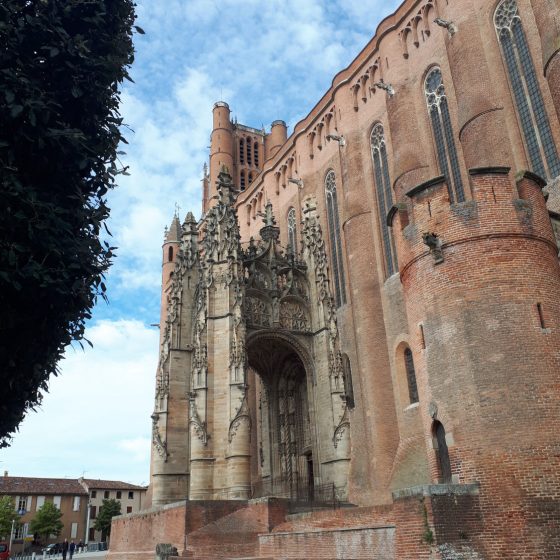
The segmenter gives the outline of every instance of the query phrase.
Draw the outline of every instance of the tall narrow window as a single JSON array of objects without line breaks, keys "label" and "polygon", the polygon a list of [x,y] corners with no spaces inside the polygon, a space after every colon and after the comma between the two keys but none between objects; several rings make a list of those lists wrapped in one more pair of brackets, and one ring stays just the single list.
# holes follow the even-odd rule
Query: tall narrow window
[{"label": "tall narrow window", "polygon": [[393,275],[397,267],[397,263],[396,252],[392,232],[387,224],[387,214],[393,203],[387,156],[386,146],[383,126],[379,123],[373,127],[371,135],[371,145],[374,169],[379,215],[379,220],[381,227],[383,246],[387,276]]},{"label": "tall narrow window", "polygon": [[450,459],[447,445],[446,434],[443,424],[436,420],[433,425],[433,432],[437,445],[437,456],[441,479],[441,483],[448,483],[452,481],[452,475]]},{"label": "tall narrow window", "polygon": [[347,407],[352,410],[355,406],[355,403],[352,378],[351,366],[349,358],[347,354],[342,354],[342,358],[344,378],[344,388]]},{"label": "tall narrow window", "polygon": [[259,145],[257,141],[253,144],[253,161],[255,166],[258,166],[259,164]]},{"label": "tall narrow window", "polygon": [[240,164],[244,164],[245,160],[245,143],[243,138],[241,138],[239,142],[239,160]]},{"label": "tall narrow window", "polygon": [[529,161],[533,171],[543,177],[552,178],[560,174],[560,162],[549,123],[538,81],[519,13],[516,0],[504,0],[495,11],[494,21],[507,71],[522,130]]},{"label": "tall narrow window", "polygon": [[340,231],[338,205],[337,200],[336,179],[334,171],[330,170],[327,174],[325,180],[325,185],[327,208],[328,227],[329,231],[330,248],[331,252],[336,306],[338,307],[346,303],[342,248]]},{"label": "tall narrow window", "polygon": [[250,165],[251,165],[251,159],[252,155],[251,150],[251,140],[248,138],[247,137],[246,144],[246,148],[247,164]]},{"label": "tall narrow window", "polygon": [[404,352],[404,360],[408,386],[409,398],[411,404],[415,403],[419,401],[418,391],[412,352],[410,348],[406,348]]},{"label": "tall narrow window", "polygon": [[297,224],[295,207],[294,209],[293,207],[289,209],[287,217],[288,246],[288,252],[295,254],[297,254],[297,240],[296,225]]},{"label": "tall narrow window", "polygon": [[28,508],[27,507],[27,501],[28,497],[26,496],[19,496],[18,504],[17,509],[20,513],[22,511],[26,512]]},{"label": "tall narrow window", "polygon": [[442,174],[446,177],[451,202],[461,202],[465,200],[463,187],[458,158],[445,89],[440,68],[431,69],[425,80],[425,93],[436,145],[438,163]]},{"label": "tall narrow window", "polygon": [[240,190],[245,190],[246,184],[246,177],[245,170],[241,170],[240,175]]},{"label": "tall narrow window", "polygon": [[168,250],[168,261],[171,262],[173,261],[173,247],[169,247]]}]

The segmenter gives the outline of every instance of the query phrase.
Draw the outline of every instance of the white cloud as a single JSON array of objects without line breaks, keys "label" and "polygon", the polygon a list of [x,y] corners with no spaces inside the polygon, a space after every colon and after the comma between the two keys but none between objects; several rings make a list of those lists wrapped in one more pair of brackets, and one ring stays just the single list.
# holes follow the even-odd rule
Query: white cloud
[{"label": "white cloud", "polygon": [[145,463],[145,459],[150,453],[151,440],[147,438],[138,437],[140,438],[129,439],[125,439],[117,443],[117,449],[125,452],[125,455],[129,461]]},{"label": "white cloud", "polygon": [[14,440],[12,447],[0,451],[0,459],[3,468],[15,476],[28,476],[79,477],[84,470],[92,478],[121,478],[139,483],[147,480],[149,473],[149,451],[150,415],[152,411],[159,332],[134,320],[101,321],[89,328],[87,335],[95,347],[84,350],[68,349],[61,365],[61,375],[51,380],[49,390],[37,412],[28,414]]}]

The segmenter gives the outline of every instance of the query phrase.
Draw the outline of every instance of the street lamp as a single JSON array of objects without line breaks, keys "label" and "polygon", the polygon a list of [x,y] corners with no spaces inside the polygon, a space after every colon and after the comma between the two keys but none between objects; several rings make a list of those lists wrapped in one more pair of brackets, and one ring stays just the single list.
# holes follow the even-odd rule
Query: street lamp
[{"label": "street lamp", "polygon": [[[15,519],[13,519],[11,528],[9,546],[10,555],[11,555],[12,545],[14,538]],[[21,517],[25,515],[26,511],[24,508],[20,508],[22,509],[17,510],[18,515]],[[22,554],[23,552],[23,547],[25,546],[25,542],[23,539],[23,534],[22,536]]]}]

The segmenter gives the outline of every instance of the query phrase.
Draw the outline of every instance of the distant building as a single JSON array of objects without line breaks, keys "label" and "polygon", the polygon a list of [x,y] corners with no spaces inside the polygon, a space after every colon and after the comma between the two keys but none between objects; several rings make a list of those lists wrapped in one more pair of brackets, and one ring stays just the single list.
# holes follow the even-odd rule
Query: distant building
[{"label": "distant building", "polygon": [[27,537],[30,541],[33,536],[29,531],[30,522],[45,502],[52,502],[60,509],[64,526],[60,536],[50,538],[41,544],[60,542],[64,539],[87,542],[101,540],[101,532],[94,530],[95,520],[104,499],[115,499],[121,502],[121,512],[125,514],[138,512],[144,505],[147,488],[120,481],[84,479],[38,478],[9,476],[6,470],[4,476],[0,478],[0,497],[9,496],[14,499],[15,507],[21,514],[21,525],[16,533],[14,543],[23,543]]},{"label": "distant building", "polygon": [[49,538],[44,544],[61,541],[65,539],[78,541],[84,539],[87,514],[87,490],[75,479],[43,478],[17,477],[8,476],[7,470],[0,479],[0,497],[9,496],[14,499],[16,509],[21,513],[21,524],[15,535],[15,543],[22,543],[26,537],[34,537],[29,532],[29,525],[38,510],[47,502],[52,502],[60,509],[64,526],[60,536]]},{"label": "distant building", "polygon": [[114,499],[121,502],[121,513],[126,514],[135,513],[141,510],[145,505],[145,499],[147,488],[119,481],[86,479],[80,477],[79,481],[88,494],[89,498],[89,510],[86,521],[85,537],[84,542],[97,541],[101,540],[101,532],[94,529],[95,520],[102,505],[104,499]]}]

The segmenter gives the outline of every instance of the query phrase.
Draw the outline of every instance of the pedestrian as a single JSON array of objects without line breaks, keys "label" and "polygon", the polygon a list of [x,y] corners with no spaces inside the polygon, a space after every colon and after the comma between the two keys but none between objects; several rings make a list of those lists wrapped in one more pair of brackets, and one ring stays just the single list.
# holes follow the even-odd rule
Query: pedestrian
[{"label": "pedestrian", "polygon": [[69,554],[70,560],[72,560],[76,547],[76,546],[73,540],[72,540],[69,546]]},{"label": "pedestrian", "polygon": [[65,539],[62,545],[62,559],[65,560],[66,560],[67,553],[69,548],[68,540],[66,539]]},{"label": "pedestrian", "polygon": [[77,546],[78,546],[79,552],[82,553],[84,548],[84,544],[82,540],[80,540]]}]

